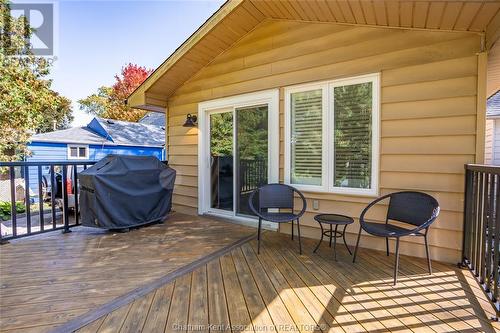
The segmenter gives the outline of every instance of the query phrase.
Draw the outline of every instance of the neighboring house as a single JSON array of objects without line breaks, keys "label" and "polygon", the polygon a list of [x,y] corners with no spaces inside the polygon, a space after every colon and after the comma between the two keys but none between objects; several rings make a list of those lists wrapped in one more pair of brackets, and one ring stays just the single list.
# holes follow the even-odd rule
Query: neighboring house
[{"label": "neighboring house", "polygon": [[[96,161],[109,154],[143,155],[154,156],[161,160],[165,160],[165,125],[158,126],[140,122],[132,122],[120,121],[95,117],[85,126],[33,135],[28,146],[31,154],[25,161],[80,161],[85,160]],[[35,168],[30,168],[30,188],[37,192],[38,186],[36,181],[37,177]],[[45,174],[49,172],[49,166],[44,166],[42,172]]]},{"label": "neighboring house", "polygon": [[[467,1],[456,2],[428,1],[381,2],[375,1],[261,1],[240,0],[227,2],[166,60],[128,99],[128,105],[142,109],[166,112],[169,129],[167,135],[168,162],[178,173],[173,201],[175,210],[191,214],[206,214],[229,217],[236,221],[256,224],[244,206],[248,191],[255,185],[244,178],[251,169],[269,182],[281,182],[293,185],[304,193],[309,205],[302,221],[303,236],[319,237],[320,231],[312,216],[321,212],[346,214],[356,219],[356,224],[348,229],[348,242],[353,244],[358,228],[357,219],[363,209],[374,197],[398,190],[424,191],[438,198],[442,210],[439,218],[430,231],[431,254],[434,259],[457,263],[461,259],[464,189],[464,163],[484,163],[485,122],[487,87],[500,86],[499,64],[487,56],[500,34],[500,3]],[[401,252],[412,255],[426,256],[422,240],[404,237],[401,241]],[[385,250],[385,241],[364,234],[360,245]],[[381,206],[372,218],[383,223],[384,210]],[[291,225],[280,225],[280,232],[289,233]],[[257,168],[249,165],[251,160],[266,164]],[[193,115],[197,115],[197,127],[183,127],[193,123]]]},{"label": "neighboring house", "polygon": [[109,154],[146,155],[152,155],[164,160],[164,150],[165,134],[164,125],[158,126],[145,123],[120,121],[95,117],[88,125],[45,133],[33,135],[28,145],[31,155],[25,159],[29,161],[58,161],[87,160],[96,161]]},{"label": "neighboring house", "polygon": [[500,91],[498,91],[487,99],[487,112],[485,149],[485,164],[500,165]]}]

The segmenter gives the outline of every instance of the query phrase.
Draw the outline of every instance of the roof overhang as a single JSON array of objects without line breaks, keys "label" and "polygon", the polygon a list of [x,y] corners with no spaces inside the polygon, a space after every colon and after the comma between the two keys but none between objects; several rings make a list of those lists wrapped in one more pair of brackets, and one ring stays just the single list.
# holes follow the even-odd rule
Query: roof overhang
[{"label": "roof overhang", "polygon": [[491,49],[500,36],[500,2],[496,0],[460,0],[456,1],[432,0],[428,1],[412,0],[379,0],[375,1],[363,0],[318,1],[290,0],[286,1],[240,0],[229,0],[216,12],[149,76],[147,80],[128,97],[128,104],[133,107],[156,112],[165,112],[168,98],[185,82],[214,59],[265,20],[272,19],[293,20],[389,28],[404,29],[469,32],[483,35],[483,47],[485,51]]}]

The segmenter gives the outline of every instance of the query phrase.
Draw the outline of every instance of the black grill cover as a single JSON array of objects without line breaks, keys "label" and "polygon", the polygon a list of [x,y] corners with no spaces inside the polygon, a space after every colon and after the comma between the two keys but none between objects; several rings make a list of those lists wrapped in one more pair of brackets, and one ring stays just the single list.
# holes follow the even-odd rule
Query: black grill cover
[{"label": "black grill cover", "polygon": [[155,157],[145,156],[108,155],[86,170],[82,171],[79,175],[80,187],[80,201],[81,221],[83,225],[111,229],[127,228],[137,226],[164,219],[171,210],[172,194],[176,175],[176,171],[166,165]]}]

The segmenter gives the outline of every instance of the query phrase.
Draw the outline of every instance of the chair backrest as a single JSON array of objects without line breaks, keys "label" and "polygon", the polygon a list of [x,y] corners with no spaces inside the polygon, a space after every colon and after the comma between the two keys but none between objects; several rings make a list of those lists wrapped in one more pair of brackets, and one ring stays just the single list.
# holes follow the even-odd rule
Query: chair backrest
[{"label": "chair backrest", "polygon": [[264,185],[258,189],[259,203],[259,210],[272,208],[293,209],[294,207],[294,188],[290,186],[282,184],[268,184]]},{"label": "chair backrest", "polygon": [[435,219],[439,213],[439,205],[436,199],[426,193],[405,191],[406,192],[397,192],[390,194],[389,209],[388,207],[387,218],[389,220],[393,220],[402,222],[417,226],[420,226],[427,222],[431,219]]}]

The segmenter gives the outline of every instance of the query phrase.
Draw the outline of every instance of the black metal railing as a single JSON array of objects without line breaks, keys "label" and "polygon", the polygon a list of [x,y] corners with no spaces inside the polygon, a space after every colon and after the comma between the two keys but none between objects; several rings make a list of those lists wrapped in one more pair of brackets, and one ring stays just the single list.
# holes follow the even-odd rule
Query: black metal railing
[{"label": "black metal railing", "polygon": [[0,243],[16,238],[24,237],[55,230],[61,230],[65,232],[70,232],[70,228],[79,224],[79,196],[78,176],[79,172],[94,164],[94,161],[80,161],[64,162],[45,161],[41,162],[0,162]]},{"label": "black metal railing", "polygon": [[500,313],[499,277],[500,263],[500,167],[481,165],[465,165],[465,172],[464,226],[463,230],[462,265],[470,269],[495,307],[497,318]]},{"label": "black metal railing", "polygon": [[252,192],[256,189],[268,182],[268,177],[267,160],[263,159],[247,160],[239,160],[239,185],[240,193]]}]

